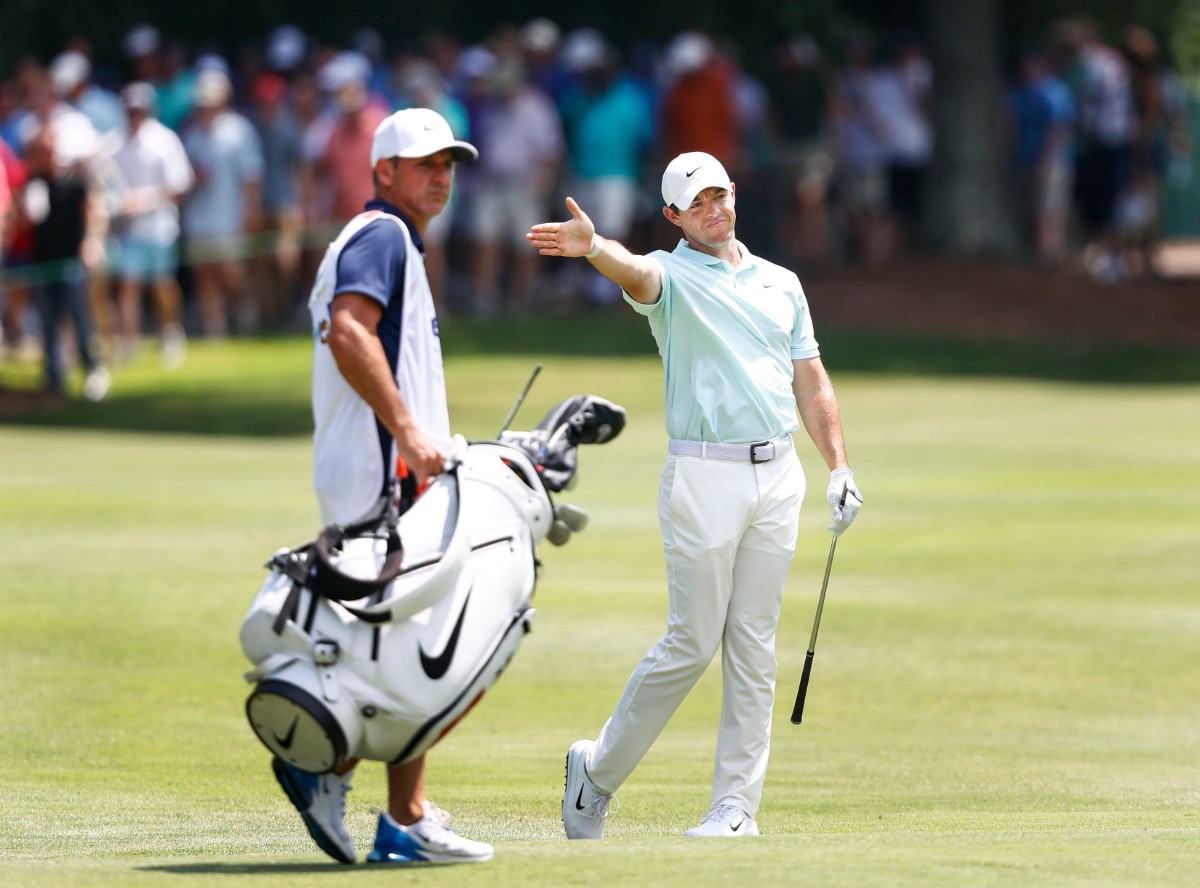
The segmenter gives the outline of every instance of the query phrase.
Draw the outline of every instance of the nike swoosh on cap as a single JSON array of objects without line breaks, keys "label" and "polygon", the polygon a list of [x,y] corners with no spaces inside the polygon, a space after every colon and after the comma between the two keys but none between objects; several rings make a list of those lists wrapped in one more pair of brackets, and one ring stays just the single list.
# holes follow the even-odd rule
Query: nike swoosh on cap
[{"label": "nike swoosh on cap", "polygon": [[701,169],[703,165],[697,167],[691,171],[686,173],[685,175],[690,178],[694,173]]},{"label": "nike swoosh on cap", "polygon": [[419,642],[418,648],[422,669],[430,679],[437,680],[443,677],[447,672],[451,664],[459,639],[470,597],[469,590],[464,600],[454,628],[442,652],[434,657],[427,654]]}]

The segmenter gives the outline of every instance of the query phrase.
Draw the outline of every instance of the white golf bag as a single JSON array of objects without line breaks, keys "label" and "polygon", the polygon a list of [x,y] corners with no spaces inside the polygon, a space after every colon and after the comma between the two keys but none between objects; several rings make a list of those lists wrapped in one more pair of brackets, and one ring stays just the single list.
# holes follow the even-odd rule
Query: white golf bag
[{"label": "white golf bag", "polygon": [[272,753],[305,772],[325,774],[350,757],[399,763],[415,758],[444,736],[485,694],[513,657],[536,614],[531,605],[538,569],[537,545],[544,537],[560,545],[587,523],[585,512],[549,498],[574,481],[577,444],[611,441],[625,425],[622,408],[586,394],[558,404],[533,432],[505,432],[499,441],[469,443],[458,437],[447,467],[399,518],[393,497],[383,499],[378,513],[350,527],[329,526],[314,541],[295,549],[280,549],[267,565],[272,571],[252,603],[240,630],[242,648],[254,667],[245,678],[255,686],[245,705],[251,728]]}]

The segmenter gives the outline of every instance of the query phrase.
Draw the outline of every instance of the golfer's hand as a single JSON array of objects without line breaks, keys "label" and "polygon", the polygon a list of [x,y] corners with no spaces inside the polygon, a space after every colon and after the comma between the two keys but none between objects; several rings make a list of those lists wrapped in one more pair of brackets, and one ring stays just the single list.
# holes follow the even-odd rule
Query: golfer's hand
[{"label": "golfer's hand", "polygon": [[854,480],[852,470],[845,468],[832,470],[827,495],[832,514],[832,522],[827,528],[837,537],[846,531],[855,519],[863,503],[863,498]]},{"label": "golfer's hand", "polygon": [[567,221],[544,223],[533,226],[526,236],[531,245],[543,256],[578,257],[585,256],[592,251],[595,228],[591,220],[580,208],[573,198],[567,196],[566,205],[573,218]]}]

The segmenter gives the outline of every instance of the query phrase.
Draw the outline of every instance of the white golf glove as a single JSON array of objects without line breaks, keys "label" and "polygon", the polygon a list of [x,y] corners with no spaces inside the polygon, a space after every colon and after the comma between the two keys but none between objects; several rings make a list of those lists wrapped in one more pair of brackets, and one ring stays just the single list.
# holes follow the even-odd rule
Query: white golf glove
[{"label": "white golf glove", "polygon": [[853,478],[853,471],[848,468],[832,470],[827,491],[827,496],[832,512],[832,523],[826,528],[834,533],[835,539],[848,529],[855,519],[863,503],[863,498]]}]

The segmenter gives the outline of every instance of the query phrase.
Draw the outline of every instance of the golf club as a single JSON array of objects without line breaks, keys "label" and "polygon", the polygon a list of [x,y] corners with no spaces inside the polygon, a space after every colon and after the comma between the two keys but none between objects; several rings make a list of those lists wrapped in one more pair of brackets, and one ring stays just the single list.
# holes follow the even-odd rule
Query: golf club
[{"label": "golf club", "polygon": [[[790,720],[792,724],[797,725],[801,724],[814,656],[817,637],[837,542],[836,533],[831,542],[817,608],[808,649],[803,670]],[[841,506],[844,507],[848,489],[844,487],[841,499]]]},{"label": "golf club", "polygon": [[520,395],[510,410],[500,430],[497,434],[497,438],[505,431],[506,431],[529,392],[535,380],[543,367],[542,363],[538,363],[535,367],[529,379]]}]

